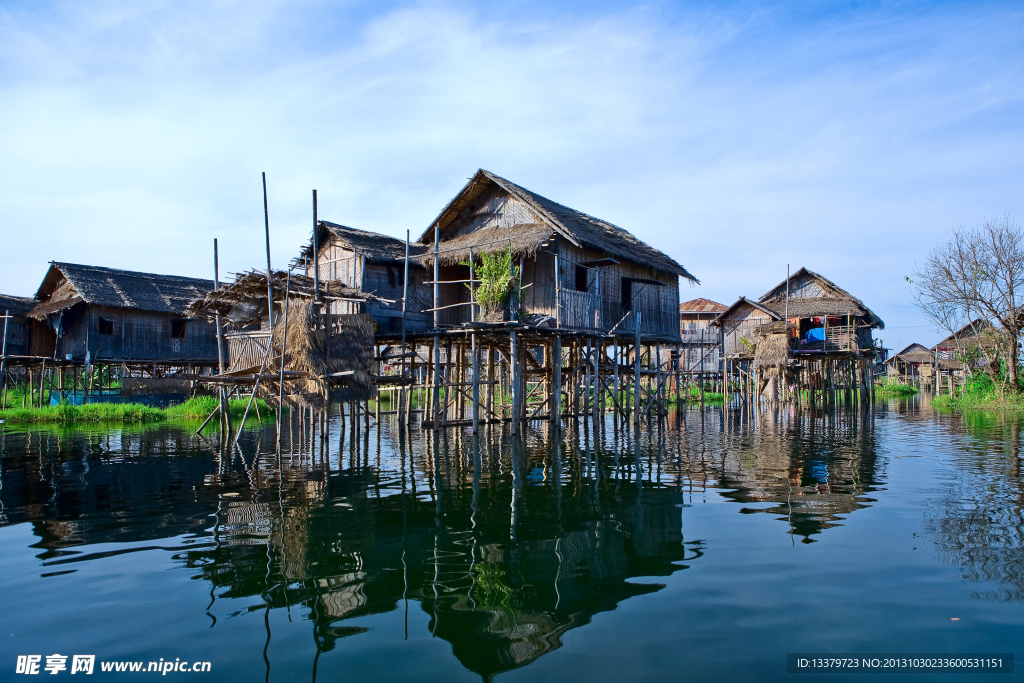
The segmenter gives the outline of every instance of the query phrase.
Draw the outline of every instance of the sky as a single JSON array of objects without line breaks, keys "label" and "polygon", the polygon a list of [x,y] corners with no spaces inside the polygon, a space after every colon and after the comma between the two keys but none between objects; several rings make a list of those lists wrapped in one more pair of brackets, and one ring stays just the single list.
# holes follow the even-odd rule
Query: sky
[{"label": "sky", "polygon": [[887,323],[878,335],[890,349],[941,338],[911,304],[913,270],[954,228],[1005,215],[1024,223],[1024,6],[1019,3],[819,2],[402,2],[77,0],[65,2],[0,0],[0,293],[33,295],[51,260],[210,278],[213,270],[212,239],[219,238],[221,276],[266,266],[261,171],[267,174],[273,266],[285,266],[308,238],[312,224],[311,189],[317,188],[321,219],[415,240],[479,167],[564,204],[617,224],[673,257],[701,281],[682,285],[681,300],[703,296],[729,305],[739,296],[757,297],[784,279],[787,266],[818,271],[860,298]]}]

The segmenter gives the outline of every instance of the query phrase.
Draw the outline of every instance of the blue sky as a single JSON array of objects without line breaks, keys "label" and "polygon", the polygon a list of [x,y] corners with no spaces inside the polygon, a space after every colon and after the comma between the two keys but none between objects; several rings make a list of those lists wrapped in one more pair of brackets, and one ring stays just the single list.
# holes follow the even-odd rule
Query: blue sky
[{"label": "blue sky", "polygon": [[1024,7],[1018,3],[808,2],[671,3],[193,2],[7,2],[0,3],[0,293],[32,295],[50,259],[207,277],[212,271],[212,237],[220,239],[222,273],[263,266],[261,175],[268,174],[273,255],[278,266],[293,256],[311,228],[310,189],[318,188],[321,217],[363,229],[416,237],[477,168],[483,167],[564,204],[616,223],[676,258],[703,282],[681,293],[729,303],[739,295],[758,296],[783,278],[787,264],[819,271],[859,296],[888,323],[881,336],[890,347],[938,338],[911,306],[906,274],[955,226],[1005,214],[1024,222]]}]

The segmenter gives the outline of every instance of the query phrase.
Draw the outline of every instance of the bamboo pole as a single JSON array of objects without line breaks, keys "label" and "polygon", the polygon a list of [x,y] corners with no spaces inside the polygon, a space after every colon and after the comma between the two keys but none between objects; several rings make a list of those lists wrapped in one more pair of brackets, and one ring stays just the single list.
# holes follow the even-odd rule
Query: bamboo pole
[{"label": "bamboo pole", "polygon": [[640,392],[641,370],[640,364],[641,360],[641,312],[636,310],[635,317],[634,385],[633,392],[633,420],[634,426],[639,426],[640,422]]},{"label": "bamboo pole", "polygon": [[288,321],[290,290],[290,282],[291,270],[289,268],[286,281],[286,294],[284,304],[284,314],[282,344],[281,364],[279,380],[279,396],[277,422],[277,448],[279,454],[281,450],[281,439],[283,412],[284,380],[286,358],[288,327]]}]

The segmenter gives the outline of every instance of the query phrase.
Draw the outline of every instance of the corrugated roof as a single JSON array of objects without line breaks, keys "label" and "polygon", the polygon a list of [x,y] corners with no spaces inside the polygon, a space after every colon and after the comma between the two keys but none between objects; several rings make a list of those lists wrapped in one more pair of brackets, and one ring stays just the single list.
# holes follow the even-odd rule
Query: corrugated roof
[{"label": "corrugated roof", "polygon": [[720,303],[704,298],[698,298],[681,303],[679,307],[680,312],[696,312],[700,313],[707,312],[712,312],[719,313],[725,311],[727,307]]},{"label": "corrugated roof", "polygon": [[[522,201],[534,211],[542,221],[571,242],[603,250],[614,256],[637,264],[684,277],[695,282],[700,282],[682,266],[666,254],[640,240],[624,229],[610,223],[555,202],[481,168],[452,201],[445,207],[419,241],[424,244],[432,243],[434,226],[439,227],[443,235],[444,228],[458,217],[461,212],[486,186],[492,183]],[[547,236],[539,238],[542,242]]]},{"label": "corrugated roof", "polygon": [[94,266],[56,262],[52,262],[51,267],[37,293],[36,299],[44,301],[53,293],[59,279],[56,274],[62,275],[82,300],[89,304],[149,311],[183,314],[189,303],[213,289],[213,280],[146,273]]}]

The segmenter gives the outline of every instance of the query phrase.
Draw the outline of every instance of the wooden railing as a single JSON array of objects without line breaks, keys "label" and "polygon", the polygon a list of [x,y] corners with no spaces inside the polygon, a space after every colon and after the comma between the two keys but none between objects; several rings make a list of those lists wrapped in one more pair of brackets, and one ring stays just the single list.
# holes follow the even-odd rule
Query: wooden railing
[{"label": "wooden railing", "polygon": [[235,371],[261,365],[271,338],[271,331],[253,331],[251,332],[239,332],[229,333],[225,335],[228,347],[228,353],[229,371]]},{"label": "wooden railing", "polygon": [[856,326],[830,326],[825,328],[825,341],[801,341],[794,347],[796,351],[846,351],[858,349]]},{"label": "wooden railing", "polygon": [[559,295],[559,326],[564,329],[595,330],[601,330],[600,310],[601,302],[600,298],[596,293],[582,292],[574,290],[561,289]]}]

